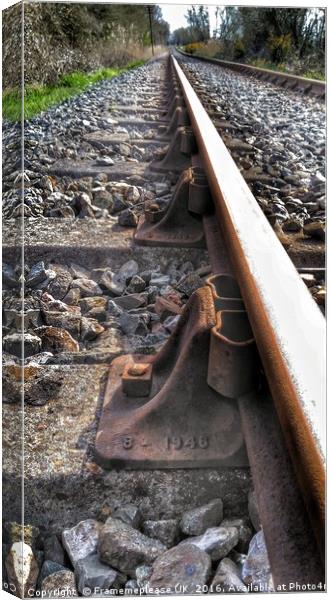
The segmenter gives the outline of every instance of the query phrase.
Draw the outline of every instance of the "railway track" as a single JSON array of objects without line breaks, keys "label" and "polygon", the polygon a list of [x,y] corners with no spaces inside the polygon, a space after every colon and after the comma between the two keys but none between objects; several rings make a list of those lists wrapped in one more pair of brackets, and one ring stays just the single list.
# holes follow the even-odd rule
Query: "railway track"
[{"label": "railway track", "polygon": [[[310,79],[278,71],[272,71],[267,69],[256,67],[241,63],[205,57],[200,55],[194,57],[209,63],[219,65],[227,69],[231,69],[238,73],[272,83],[289,90],[293,90],[318,97],[318,98],[325,99],[326,91],[326,86],[325,81]],[[178,53],[187,57],[191,57],[193,56],[181,50],[177,50]]]},{"label": "railway track", "polygon": [[[322,238],[279,232],[277,219],[267,219],[254,195],[256,182],[245,177],[241,165],[251,149],[234,140],[232,125],[223,120],[188,64],[173,56],[156,61],[141,77],[148,83],[132,95],[120,87],[111,101],[110,111],[88,126],[78,146],[64,145],[65,158],[46,162],[41,177],[34,178],[34,155],[29,153],[28,199],[40,192],[44,214],[36,214],[33,201],[11,215],[5,235],[5,386],[5,487],[7,520],[17,520],[15,437],[20,427],[19,393],[21,372],[18,333],[22,316],[26,351],[24,370],[25,404],[26,522],[57,534],[81,520],[98,518],[126,502],[142,503],[145,520],[171,518],[222,495],[229,518],[244,514],[251,477],[255,491],[275,589],[290,589],[295,580],[300,585],[324,585],[325,398],[324,371],[325,320],[321,310],[324,287],[324,244]],[[25,306],[21,315],[19,297],[19,252],[13,248],[13,237],[19,241],[25,208]],[[46,509],[42,519],[39,514],[36,487]],[[6,194],[12,202],[16,186],[9,180]],[[275,174],[266,184],[271,187],[279,185]],[[213,581],[208,571],[198,585]],[[70,557],[70,542],[63,542]],[[148,582],[153,587],[153,571]],[[107,502],[111,490],[111,509]]]}]

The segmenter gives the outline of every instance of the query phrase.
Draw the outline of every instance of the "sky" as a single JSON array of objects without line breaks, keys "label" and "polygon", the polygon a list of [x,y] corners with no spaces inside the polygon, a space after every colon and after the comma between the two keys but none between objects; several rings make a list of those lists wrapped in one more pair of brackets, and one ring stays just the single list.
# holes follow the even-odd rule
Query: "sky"
[{"label": "sky", "polygon": [[[190,8],[191,4],[177,4],[175,5],[158,3],[162,10],[164,20],[170,24],[170,28],[171,32],[181,27],[187,27],[188,24],[185,18],[188,8]],[[211,31],[215,28],[215,6],[209,6],[210,23],[210,27]]]}]

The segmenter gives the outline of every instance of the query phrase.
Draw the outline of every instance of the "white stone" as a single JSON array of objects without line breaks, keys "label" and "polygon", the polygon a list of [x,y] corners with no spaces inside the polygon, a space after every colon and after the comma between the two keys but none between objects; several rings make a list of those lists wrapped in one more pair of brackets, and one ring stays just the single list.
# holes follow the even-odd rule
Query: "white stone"
[{"label": "white stone", "polygon": [[16,595],[20,597],[32,596],[36,585],[39,568],[31,547],[27,544],[22,542],[14,542],[11,547],[5,562],[9,582],[12,586],[11,591]]}]

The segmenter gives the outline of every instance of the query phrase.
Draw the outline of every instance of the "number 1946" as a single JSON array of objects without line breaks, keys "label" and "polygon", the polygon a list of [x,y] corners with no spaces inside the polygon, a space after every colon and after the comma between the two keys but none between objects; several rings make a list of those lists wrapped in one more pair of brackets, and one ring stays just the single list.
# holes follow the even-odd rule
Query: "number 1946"
[{"label": "number 1946", "polygon": [[207,449],[209,445],[209,440],[207,436],[200,435],[196,437],[192,436],[188,437],[184,436],[172,436],[166,438],[166,446],[167,450],[179,450],[183,448],[196,449],[194,448]]}]

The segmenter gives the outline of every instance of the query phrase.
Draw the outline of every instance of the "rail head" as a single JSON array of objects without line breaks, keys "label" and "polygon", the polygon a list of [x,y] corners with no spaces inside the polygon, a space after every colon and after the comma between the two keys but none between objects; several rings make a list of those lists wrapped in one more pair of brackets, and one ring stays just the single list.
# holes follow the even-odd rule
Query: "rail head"
[{"label": "rail head", "polygon": [[326,439],[325,420],[325,340],[326,332],[325,319],[299,276],[297,271],[260,208],[199,99],[176,60],[172,55],[172,62],[181,86],[200,153],[202,157],[215,206],[217,218],[230,254],[249,316],[283,431],[290,446],[290,452],[296,464],[301,485],[312,489],[317,520],[322,524],[325,502],[325,472],[324,468]]}]

